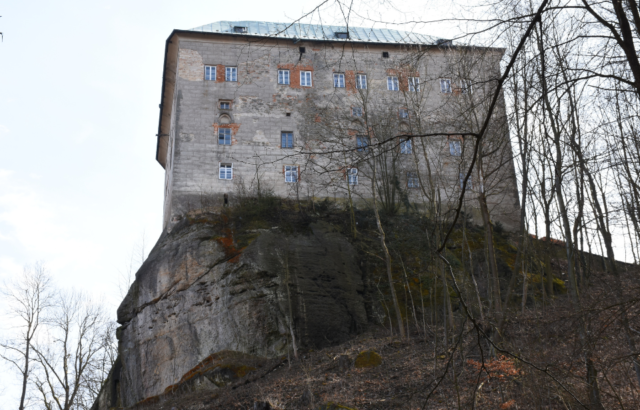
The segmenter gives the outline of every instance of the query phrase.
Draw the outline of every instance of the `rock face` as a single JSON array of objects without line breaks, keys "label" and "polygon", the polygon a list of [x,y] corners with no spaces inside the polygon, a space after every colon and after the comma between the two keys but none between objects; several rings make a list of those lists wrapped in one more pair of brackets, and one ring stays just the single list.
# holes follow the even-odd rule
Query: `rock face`
[{"label": "rock face", "polygon": [[224,350],[231,350],[264,357],[274,357],[286,354],[292,348],[294,336],[298,347],[318,348],[331,344],[343,342],[366,326],[367,320],[363,296],[363,281],[354,249],[344,237],[331,230],[331,226],[319,223],[310,225],[310,233],[288,235],[273,229],[254,234],[248,246],[238,250],[232,230],[202,219],[197,222],[185,219],[169,233],[164,233],[136,275],[136,280],[118,310],[118,322],[122,325],[118,332],[121,369],[118,377],[122,405],[130,406],[142,400],[159,394],[176,382],[208,356]]}]

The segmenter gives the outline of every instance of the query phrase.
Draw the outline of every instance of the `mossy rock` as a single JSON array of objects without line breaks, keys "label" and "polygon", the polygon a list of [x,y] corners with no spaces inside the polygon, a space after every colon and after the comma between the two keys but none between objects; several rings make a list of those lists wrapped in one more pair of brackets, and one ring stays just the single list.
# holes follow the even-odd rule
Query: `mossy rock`
[{"label": "mossy rock", "polygon": [[382,359],[380,355],[374,351],[370,350],[368,351],[364,351],[360,353],[357,357],[355,361],[355,368],[366,368],[377,367],[382,363]]},{"label": "mossy rock", "polygon": [[318,410],[341,410],[339,409],[348,410],[357,410],[357,409],[345,406],[337,403],[331,402],[327,402],[327,403],[319,407]]}]

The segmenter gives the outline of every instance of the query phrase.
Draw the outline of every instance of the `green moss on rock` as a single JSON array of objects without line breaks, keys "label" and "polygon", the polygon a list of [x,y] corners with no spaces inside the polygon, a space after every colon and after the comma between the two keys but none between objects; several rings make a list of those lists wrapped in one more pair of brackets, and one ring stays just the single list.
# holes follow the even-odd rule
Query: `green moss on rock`
[{"label": "green moss on rock", "polygon": [[357,409],[345,406],[342,405],[337,403],[331,402],[326,402],[328,403],[324,404],[317,409],[320,410],[341,410],[339,409],[348,410],[357,410]]},{"label": "green moss on rock", "polygon": [[377,367],[382,363],[382,359],[380,355],[374,351],[370,350],[368,351],[364,351],[360,353],[357,357],[355,361],[355,368],[366,368]]}]

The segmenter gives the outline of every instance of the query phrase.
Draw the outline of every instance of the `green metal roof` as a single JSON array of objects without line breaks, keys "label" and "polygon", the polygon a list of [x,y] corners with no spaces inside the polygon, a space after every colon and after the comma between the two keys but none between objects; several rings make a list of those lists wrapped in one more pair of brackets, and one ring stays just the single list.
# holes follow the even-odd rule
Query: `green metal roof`
[{"label": "green metal roof", "polygon": [[[409,44],[436,45],[444,41],[432,36],[404,31],[375,28],[369,28],[338,26],[292,23],[294,24],[252,21],[219,21],[191,29],[189,31],[216,33],[223,33],[239,35],[310,40],[387,43],[396,44]],[[348,33],[350,38],[339,38],[339,33]]]}]

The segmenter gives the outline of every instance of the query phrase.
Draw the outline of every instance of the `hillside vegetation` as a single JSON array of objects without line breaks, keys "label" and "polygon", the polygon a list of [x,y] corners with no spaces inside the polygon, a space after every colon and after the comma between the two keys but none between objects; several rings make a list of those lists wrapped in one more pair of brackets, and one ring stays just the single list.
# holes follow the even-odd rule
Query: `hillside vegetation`
[{"label": "hillside vegetation", "polygon": [[[502,312],[497,310],[488,273],[484,230],[463,217],[453,230],[443,255],[448,264],[436,256],[433,232],[437,231],[435,222],[407,208],[394,215],[380,215],[391,257],[392,281],[400,309],[401,324],[396,316],[374,213],[366,209],[349,209],[331,202],[295,202],[269,196],[245,199],[218,214],[200,213],[189,215],[189,224],[212,223],[229,231],[229,248],[241,253],[263,230],[277,229],[294,238],[310,234],[310,225],[321,221],[347,237],[356,250],[363,276],[369,328],[351,341],[319,350],[303,349],[290,350],[287,356],[252,365],[220,359],[199,366],[183,382],[163,394],[140,403],[134,408],[199,409],[318,409],[521,408],[594,408],[592,402],[602,402],[605,408],[640,408],[640,401],[627,339],[621,324],[621,312],[626,313],[632,331],[640,330],[637,267],[618,263],[625,295],[621,301],[602,257],[584,253],[578,256],[579,306],[568,297],[566,283],[566,255],[563,244],[528,238],[518,271],[515,267],[517,238],[497,226],[493,228],[501,295],[505,295],[511,283],[512,290]],[[404,338],[399,335],[400,325],[407,334]],[[585,349],[590,352],[585,366]]]}]

